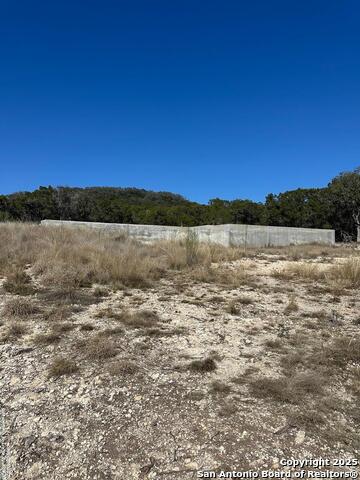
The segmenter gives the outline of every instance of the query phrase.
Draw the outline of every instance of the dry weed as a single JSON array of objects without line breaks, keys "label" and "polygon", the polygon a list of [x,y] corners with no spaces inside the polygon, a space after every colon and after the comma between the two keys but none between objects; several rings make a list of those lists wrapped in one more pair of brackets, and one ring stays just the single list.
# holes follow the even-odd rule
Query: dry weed
[{"label": "dry weed", "polygon": [[53,360],[49,367],[48,373],[49,377],[58,377],[64,375],[68,375],[74,373],[78,371],[78,368],[75,362],[63,357],[58,357]]},{"label": "dry weed", "polygon": [[138,372],[139,368],[137,364],[135,362],[128,360],[119,360],[118,362],[114,363],[112,363],[109,367],[109,373],[116,376],[119,375],[132,375]]},{"label": "dry weed", "polygon": [[206,358],[202,360],[196,360],[192,361],[189,365],[189,369],[196,372],[205,373],[210,372],[216,370],[217,366],[213,358],[209,357]]},{"label": "dry weed", "polygon": [[6,279],[3,284],[3,289],[7,292],[14,294],[21,295],[27,295],[34,294],[35,290],[31,283],[31,277],[25,272],[21,269],[17,268],[8,273]]},{"label": "dry weed", "polygon": [[289,300],[288,304],[284,310],[285,315],[286,314],[289,314],[295,312],[299,310],[299,307],[296,301],[296,300],[295,296],[291,296],[289,299]]},{"label": "dry weed", "polygon": [[6,301],[3,308],[2,312],[4,316],[22,318],[20,319],[25,319],[39,312],[39,308],[35,304],[30,301],[20,297],[16,297]]},{"label": "dry weed", "polygon": [[328,278],[333,281],[337,282],[343,285],[348,288],[358,288],[360,285],[360,258],[356,257],[353,257],[346,260],[340,264],[332,266],[328,272]]},{"label": "dry weed", "polygon": [[116,346],[113,341],[106,336],[102,335],[96,335],[87,341],[81,344],[81,346],[84,352],[89,359],[97,360],[101,360],[109,358],[116,356],[117,352]]},{"label": "dry weed", "polygon": [[152,328],[159,324],[160,319],[156,313],[152,311],[148,310],[140,310],[142,311],[132,313],[125,311],[120,314],[116,317],[119,320],[128,327],[135,328]]},{"label": "dry weed", "polygon": [[325,383],[324,379],[312,372],[305,373],[295,374],[294,376],[288,377],[283,376],[278,378],[260,377],[254,380],[250,384],[251,390],[256,397],[261,398],[271,398],[277,401],[288,403],[298,403],[304,401],[304,395],[321,395],[323,392],[323,387]]},{"label": "dry weed", "polygon": [[273,271],[273,276],[276,278],[285,280],[294,279],[292,280],[300,279],[306,281],[319,281],[325,279],[325,271],[315,264],[307,263],[300,263],[296,264],[291,264],[287,266],[280,270]]}]

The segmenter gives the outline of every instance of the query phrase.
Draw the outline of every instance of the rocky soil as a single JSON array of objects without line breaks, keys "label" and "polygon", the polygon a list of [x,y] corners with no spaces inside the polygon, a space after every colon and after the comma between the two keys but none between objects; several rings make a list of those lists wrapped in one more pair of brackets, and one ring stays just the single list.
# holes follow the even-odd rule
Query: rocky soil
[{"label": "rocky soil", "polygon": [[[5,307],[16,295],[3,291],[0,298],[2,303],[0,359],[2,470],[5,479],[83,480],[188,479],[197,478],[197,470],[250,470],[279,469],[281,458],[359,458],[360,395],[360,364],[355,353],[335,363],[335,342],[350,351],[360,333],[358,289],[327,288],[316,280],[305,281],[296,277],[286,278],[276,274],[289,264],[310,263],[326,267],[338,260],[326,257],[307,260],[289,260],[278,254],[261,254],[251,258],[233,261],[226,266],[232,272],[247,271],[243,281],[236,285],[202,281],[184,272],[175,272],[147,289],[126,288],[113,291],[110,287],[94,292],[94,287],[83,289],[85,297],[68,301],[71,311],[64,320],[56,318],[56,309],[64,308],[37,293],[22,297],[39,308],[25,318],[11,319]],[[318,357],[320,351],[330,359],[328,365]],[[21,327],[9,334],[9,322]],[[54,359],[60,362],[60,371],[54,370]],[[66,360],[72,367],[67,373]]]}]

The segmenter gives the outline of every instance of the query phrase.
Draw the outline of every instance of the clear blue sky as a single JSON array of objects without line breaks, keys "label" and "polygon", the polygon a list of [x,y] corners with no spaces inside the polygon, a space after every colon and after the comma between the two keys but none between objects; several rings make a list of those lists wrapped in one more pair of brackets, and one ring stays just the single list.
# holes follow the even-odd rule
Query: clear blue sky
[{"label": "clear blue sky", "polygon": [[46,1],[0,0],[0,193],[34,189],[40,185],[97,186],[132,186],[180,193],[193,200],[204,202],[213,197],[263,200],[266,194],[302,187],[323,186],[340,171],[352,169],[360,164],[360,2],[356,0],[142,0],[72,0]]}]

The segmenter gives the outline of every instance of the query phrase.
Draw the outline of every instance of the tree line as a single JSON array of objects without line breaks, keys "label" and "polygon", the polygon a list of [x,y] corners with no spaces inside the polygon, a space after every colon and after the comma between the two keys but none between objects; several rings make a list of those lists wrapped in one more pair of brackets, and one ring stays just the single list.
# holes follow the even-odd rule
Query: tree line
[{"label": "tree line", "polygon": [[343,172],[337,176],[324,188],[297,189],[278,194],[269,194],[264,203],[241,199],[230,201],[214,198],[205,205],[190,201],[179,195],[168,192],[156,192],[133,188],[121,188],[99,187],[79,188],[43,186],[31,192],[19,192],[8,195],[0,195],[0,221],[28,221],[37,222],[45,218],[52,219],[124,223],[191,226],[205,224],[237,223],[297,227],[324,228],[332,228],[336,230],[337,239],[355,239],[360,215],[360,168],[350,172]]}]

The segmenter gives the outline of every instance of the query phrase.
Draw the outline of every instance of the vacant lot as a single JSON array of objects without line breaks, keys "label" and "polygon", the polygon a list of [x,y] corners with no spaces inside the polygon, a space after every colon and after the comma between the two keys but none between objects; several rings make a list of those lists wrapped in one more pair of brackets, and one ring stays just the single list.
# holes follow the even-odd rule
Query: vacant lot
[{"label": "vacant lot", "polygon": [[1,290],[0,347],[1,425],[6,451],[2,460],[9,479],[111,479],[132,480],[144,478],[195,479],[197,470],[246,470],[277,469],[281,458],[296,457],[353,458],[359,456],[360,404],[360,257],[357,248],[346,246],[327,247],[315,246],[259,250],[228,249],[198,244],[195,237],[180,243],[165,242],[143,246],[124,237],[102,235],[97,232],[73,231],[19,224],[0,224],[0,280]]}]

